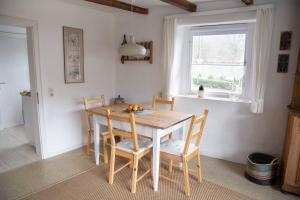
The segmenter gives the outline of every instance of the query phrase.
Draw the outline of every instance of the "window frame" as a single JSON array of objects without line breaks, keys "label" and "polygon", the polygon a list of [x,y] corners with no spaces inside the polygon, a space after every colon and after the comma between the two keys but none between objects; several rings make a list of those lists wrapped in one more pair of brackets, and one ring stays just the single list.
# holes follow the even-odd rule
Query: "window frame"
[{"label": "window frame", "polygon": [[218,35],[231,34],[244,33],[246,34],[245,49],[244,66],[245,64],[245,73],[243,78],[242,89],[242,94],[237,94],[234,92],[205,92],[206,96],[212,97],[231,98],[233,94],[237,98],[250,99],[251,78],[252,66],[251,68],[252,62],[252,55],[254,28],[254,23],[242,23],[240,24],[218,25],[214,25],[197,27],[193,27],[190,29],[189,40],[188,39],[189,45],[189,64],[190,78],[189,82],[190,86],[189,94],[196,94],[198,90],[192,90],[192,68],[193,62],[192,64],[193,48],[193,36],[210,35]]}]

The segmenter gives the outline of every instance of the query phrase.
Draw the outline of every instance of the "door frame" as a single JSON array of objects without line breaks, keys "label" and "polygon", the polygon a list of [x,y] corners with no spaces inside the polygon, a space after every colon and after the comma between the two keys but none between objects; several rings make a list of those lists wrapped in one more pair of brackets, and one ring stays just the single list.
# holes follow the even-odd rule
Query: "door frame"
[{"label": "door frame", "polygon": [[0,24],[3,25],[17,26],[26,28],[28,56],[28,62],[29,66],[30,78],[31,96],[33,97],[34,116],[33,117],[34,133],[36,152],[41,159],[45,159],[47,154],[46,147],[46,133],[44,117],[44,106],[42,88],[41,66],[40,63],[39,39],[38,28],[38,22],[34,20],[25,19],[21,18],[2,15],[0,15]]}]

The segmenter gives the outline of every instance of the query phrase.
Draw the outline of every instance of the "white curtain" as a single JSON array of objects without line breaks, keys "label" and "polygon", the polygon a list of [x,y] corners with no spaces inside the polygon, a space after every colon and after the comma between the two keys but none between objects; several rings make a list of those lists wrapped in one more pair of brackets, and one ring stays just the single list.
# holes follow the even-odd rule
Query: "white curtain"
[{"label": "white curtain", "polygon": [[173,68],[174,58],[175,38],[176,32],[176,18],[168,16],[164,18],[163,41],[163,71],[164,87],[163,95],[166,97],[169,97],[173,95],[175,89],[174,88],[174,84],[170,84],[174,82],[174,72]]},{"label": "white curtain", "polygon": [[191,59],[190,61],[191,55],[189,42],[190,38],[190,27],[186,26],[178,26],[177,29],[177,34],[175,40],[175,53],[174,66],[175,70],[176,86],[174,93],[177,94],[183,94],[185,95],[190,93],[191,91]]},{"label": "white curtain", "polygon": [[258,8],[256,16],[256,20],[255,29],[253,49],[252,65],[251,98],[252,96],[251,111],[254,113],[262,113],[263,111],[264,100],[264,96],[266,85],[266,79],[268,71],[270,54],[273,22],[273,8]]},{"label": "white curtain", "polygon": [[185,26],[178,26],[176,18],[167,16],[164,20],[164,26],[163,39],[164,43],[163,48],[163,65],[164,77],[163,75],[164,81],[164,96],[168,98],[169,97],[174,96],[180,94],[184,94],[190,90],[190,79],[189,50],[188,39],[189,41],[188,33],[189,27]]}]

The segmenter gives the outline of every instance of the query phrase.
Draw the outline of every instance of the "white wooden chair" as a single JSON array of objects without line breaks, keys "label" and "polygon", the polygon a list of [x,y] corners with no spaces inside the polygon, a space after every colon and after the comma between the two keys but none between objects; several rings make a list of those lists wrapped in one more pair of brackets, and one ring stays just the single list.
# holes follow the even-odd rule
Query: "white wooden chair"
[{"label": "white wooden chair", "polygon": [[[203,115],[199,117],[193,116],[191,122],[188,134],[186,141],[180,140],[169,140],[161,144],[161,158],[164,158],[170,160],[169,165],[169,172],[172,173],[173,164],[173,160],[183,164],[184,180],[184,185],[186,196],[190,196],[189,172],[188,162],[196,157],[197,159],[197,167],[196,171],[198,178],[199,184],[202,180],[201,168],[200,155],[200,143],[207,117],[208,113],[208,110],[205,110]],[[166,176],[161,175],[161,177],[168,180],[176,183],[181,185],[181,182],[170,178]],[[192,139],[196,139],[196,144],[192,143]],[[200,129],[194,132],[195,127]],[[200,127],[196,127],[197,124]]]},{"label": "white wooden chair", "polygon": [[[88,155],[91,155],[91,152],[94,152],[94,149],[92,147],[92,138],[94,133],[93,124],[93,114],[88,110],[91,108],[104,106],[105,105],[105,101],[104,96],[102,96],[98,98],[89,99],[85,97],[83,98],[84,106],[86,112],[87,126],[88,130],[87,131],[87,143],[86,150]],[[110,137],[109,133],[107,130],[106,132],[102,132],[101,134],[103,145],[103,151],[104,163],[108,163],[108,157],[107,146],[107,142]]]},{"label": "white wooden chair", "polygon": [[[152,152],[152,141],[138,137],[136,132],[136,128],[135,117],[133,113],[127,114],[115,115],[110,113],[110,110],[106,110],[106,114],[108,122],[108,127],[110,136],[111,144],[111,156],[110,161],[109,180],[109,184],[113,184],[114,175],[129,165],[131,165],[132,173],[131,188],[131,192],[134,193],[136,192],[136,185],[138,181],[139,181],[152,171],[152,162],[151,164],[151,168],[138,178],[137,179],[138,165],[139,160],[143,158],[146,155]],[[113,129],[112,125],[113,121],[129,123],[128,124],[131,130],[129,132],[117,129]],[[130,161],[115,171],[115,156],[123,157],[129,159]],[[117,144],[115,140],[115,135],[122,136],[126,138],[119,142]]]}]

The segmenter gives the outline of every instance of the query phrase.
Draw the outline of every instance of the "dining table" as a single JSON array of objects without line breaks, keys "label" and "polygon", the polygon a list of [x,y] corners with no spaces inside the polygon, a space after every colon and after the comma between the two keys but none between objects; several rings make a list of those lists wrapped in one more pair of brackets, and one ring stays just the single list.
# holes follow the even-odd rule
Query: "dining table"
[{"label": "dining table", "polygon": [[[192,118],[192,114],[167,110],[157,109],[153,109],[149,106],[145,106],[145,109],[141,112],[135,113],[136,127],[136,131],[138,135],[145,136],[152,139],[153,145],[153,163],[152,169],[153,183],[154,191],[158,191],[159,175],[160,156],[160,152],[161,138],[162,138],[172,132],[176,131],[180,138],[184,140],[186,139],[186,128],[187,122]],[[114,104],[90,109],[87,111],[93,113],[94,137],[94,141],[95,161],[98,166],[100,162],[100,133],[105,130],[105,128],[107,125],[107,119],[105,115],[105,110],[108,109],[113,113],[119,115],[124,115],[129,114],[125,111],[129,104],[123,103],[118,104]],[[130,125],[125,122],[113,121],[113,128],[114,128],[126,131],[130,131]]]}]

